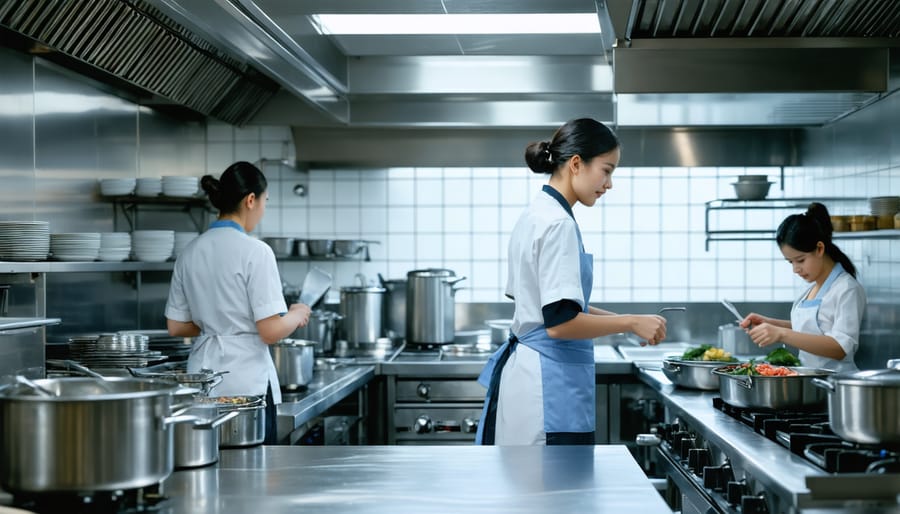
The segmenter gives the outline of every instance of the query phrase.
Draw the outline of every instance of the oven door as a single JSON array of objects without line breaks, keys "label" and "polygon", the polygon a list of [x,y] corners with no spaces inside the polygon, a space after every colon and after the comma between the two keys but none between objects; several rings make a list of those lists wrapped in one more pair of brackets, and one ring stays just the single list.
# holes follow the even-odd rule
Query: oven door
[{"label": "oven door", "polygon": [[667,477],[668,486],[664,496],[670,507],[675,511],[679,511],[683,514],[727,514],[728,511],[721,510],[717,503],[710,496],[694,479],[684,467],[660,447],[659,452],[660,457],[659,462],[660,472]]}]

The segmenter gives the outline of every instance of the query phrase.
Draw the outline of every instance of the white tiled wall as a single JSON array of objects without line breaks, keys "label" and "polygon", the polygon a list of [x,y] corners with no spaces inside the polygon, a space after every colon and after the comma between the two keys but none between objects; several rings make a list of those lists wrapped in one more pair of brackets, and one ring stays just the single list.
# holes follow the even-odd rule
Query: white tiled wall
[{"label": "white tiled wall", "polygon": [[[386,278],[403,278],[408,270],[426,267],[446,267],[467,278],[457,296],[459,302],[505,302],[506,248],[514,222],[546,181],[546,176],[533,174],[526,168],[412,168],[296,171],[273,163],[262,167],[270,182],[269,207],[256,235],[375,240],[370,249],[371,261],[329,262],[311,263],[334,274],[336,286],[352,284],[360,272],[373,282],[379,272]],[[801,169],[785,169],[783,182],[780,168],[619,168],[614,175],[614,188],[591,209],[577,204],[574,212],[583,232],[586,249],[595,255],[594,302],[707,302],[725,297],[737,301],[791,301],[803,286],[772,241],[714,242],[705,250],[705,202],[715,199],[735,197],[731,182],[740,174],[767,174],[774,181],[769,198],[811,196],[810,186]],[[240,130],[226,126],[209,127],[208,171],[219,172],[235,159],[283,158],[294,154],[288,128],[270,127]],[[717,211],[710,219],[710,229],[739,230],[745,228],[773,229],[787,215],[799,210]],[[290,283],[300,283],[310,263],[282,262],[282,277]],[[308,193],[301,198],[292,192],[297,184],[305,185]],[[853,259],[854,244],[845,248]]]}]

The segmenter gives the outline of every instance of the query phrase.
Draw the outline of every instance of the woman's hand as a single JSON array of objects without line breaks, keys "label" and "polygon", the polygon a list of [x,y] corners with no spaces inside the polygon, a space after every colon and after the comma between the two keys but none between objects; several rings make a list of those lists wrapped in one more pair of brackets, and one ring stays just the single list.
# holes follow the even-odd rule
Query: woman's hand
[{"label": "woman's hand", "polygon": [[289,312],[299,317],[299,322],[296,328],[305,327],[308,323],[311,311],[310,307],[305,304],[298,303],[296,304],[292,304],[289,308]]},{"label": "woman's hand", "polygon": [[740,327],[746,329],[744,330],[749,330],[751,326],[756,325],[760,325],[769,321],[768,319],[756,313],[749,313],[739,324]]},{"label": "woman's hand", "polygon": [[631,331],[640,338],[646,340],[648,344],[653,345],[659,344],[666,337],[666,319],[659,315],[635,315]]},{"label": "woman's hand", "polygon": [[783,340],[785,329],[766,322],[762,322],[758,323],[754,323],[755,325],[748,333],[752,341],[760,347],[765,347]]}]

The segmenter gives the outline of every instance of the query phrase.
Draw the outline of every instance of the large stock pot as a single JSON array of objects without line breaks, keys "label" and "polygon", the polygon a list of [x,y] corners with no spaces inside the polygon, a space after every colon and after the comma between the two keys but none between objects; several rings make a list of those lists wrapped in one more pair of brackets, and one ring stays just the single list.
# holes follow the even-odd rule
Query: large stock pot
[{"label": "large stock pot", "polygon": [[5,451],[0,467],[0,484],[6,491],[31,493],[54,492],[102,491],[144,487],[158,483],[173,471],[173,434],[170,424],[197,420],[190,416],[170,416],[178,385],[162,381],[127,378],[77,378],[37,379],[30,388],[22,385],[7,386],[0,393],[0,440]]},{"label": "large stock pot", "polygon": [[313,341],[290,339],[285,339],[274,344],[268,346],[273,359],[280,385],[283,389],[298,389],[307,385],[312,380],[314,369],[314,349],[317,344]]},{"label": "large stock pot", "polygon": [[372,286],[353,286],[351,287],[342,287],[340,291],[340,308],[343,318],[342,322],[344,337],[349,343],[374,343],[383,336],[383,330],[384,312],[383,307],[385,288]]},{"label": "large stock pot", "polygon": [[456,277],[452,270],[432,268],[407,272],[407,291],[406,300],[409,311],[406,320],[406,337],[408,341],[414,343],[437,344],[453,343],[455,335],[455,284],[465,279],[465,277]]},{"label": "large stock pot", "polygon": [[177,413],[197,417],[196,421],[189,423],[179,423],[174,428],[174,467],[179,468],[188,468],[206,466],[219,461],[220,432],[219,426],[239,415],[240,411],[232,411],[222,414],[218,414],[218,407],[213,404],[201,404],[197,403]]},{"label": "large stock pot", "polygon": [[822,388],[828,392],[829,427],[842,438],[859,443],[868,444],[900,444],[900,369],[879,369],[837,374],[830,377],[826,380],[818,379],[813,381],[814,385]]}]

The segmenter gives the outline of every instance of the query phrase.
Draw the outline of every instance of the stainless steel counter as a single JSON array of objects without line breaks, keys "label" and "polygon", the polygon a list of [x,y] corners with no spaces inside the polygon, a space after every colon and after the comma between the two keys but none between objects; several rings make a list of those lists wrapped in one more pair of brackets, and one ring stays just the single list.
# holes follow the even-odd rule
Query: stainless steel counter
[{"label": "stainless steel counter", "polygon": [[285,400],[290,399],[295,401],[285,401],[277,407],[278,419],[278,439],[283,440],[293,431],[322,413],[363,386],[375,377],[375,367],[371,365],[365,366],[347,366],[334,369],[318,369],[314,372],[313,379],[308,385],[306,391],[285,396]]},{"label": "stainless steel counter", "polygon": [[171,499],[160,506],[160,513],[216,514],[258,512],[269,514],[302,512],[419,514],[457,512],[476,513],[595,512],[655,514],[671,512],[624,446],[548,447],[387,447],[326,447],[266,447],[223,451],[219,463],[213,467],[173,473],[163,484],[163,493]]}]

